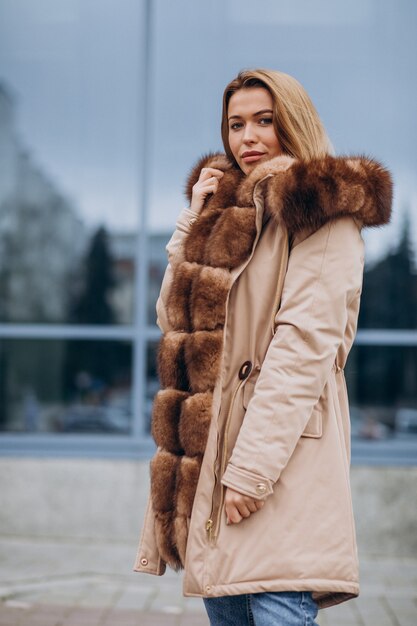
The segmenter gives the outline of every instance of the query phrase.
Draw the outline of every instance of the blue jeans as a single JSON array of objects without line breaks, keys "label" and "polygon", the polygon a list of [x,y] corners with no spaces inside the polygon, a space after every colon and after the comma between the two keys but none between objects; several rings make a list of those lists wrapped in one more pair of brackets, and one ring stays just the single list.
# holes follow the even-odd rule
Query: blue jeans
[{"label": "blue jeans", "polygon": [[267,592],[208,598],[203,598],[204,604],[210,620],[210,626],[318,626],[314,620],[318,612],[317,603],[313,600],[311,592]]}]

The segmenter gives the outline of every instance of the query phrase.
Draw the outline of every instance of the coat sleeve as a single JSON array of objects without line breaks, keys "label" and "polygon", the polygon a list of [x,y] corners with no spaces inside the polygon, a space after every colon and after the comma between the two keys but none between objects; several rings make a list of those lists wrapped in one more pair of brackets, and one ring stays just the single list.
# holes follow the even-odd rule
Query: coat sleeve
[{"label": "coat sleeve", "polygon": [[334,363],[337,351],[343,340],[347,323],[349,308],[353,305],[361,291],[364,259],[363,241],[358,226],[351,217],[343,217],[327,223],[291,250],[280,307],[275,320],[277,328],[269,346],[230,459],[221,481],[225,485],[254,498],[259,499],[272,493],[272,487],[287,464],[321,395]]},{"label": "coat sleeve", "polygon": [[173,269],[175,265],[183,260],[182,249],[184,239],[189,232],[192,225],[198,218],[198,214],[188,208],[184,208],[181,212],[176,223],[176,228],[171,238],[166,246],[166,250],[168,257],[168,264],[162,281],[160,293],[156,304],[157,318],[157,324],[163,333],[173,329],[169,323],[166,310],[166,303],[172,279]]}]

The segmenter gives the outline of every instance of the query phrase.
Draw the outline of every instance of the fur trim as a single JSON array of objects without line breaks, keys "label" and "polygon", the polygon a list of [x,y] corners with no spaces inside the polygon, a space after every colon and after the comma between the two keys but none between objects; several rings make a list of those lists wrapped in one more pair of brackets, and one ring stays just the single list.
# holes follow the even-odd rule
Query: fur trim
[{"label": "fur trim", "polygon": [[161,558],[167,563],[169,563],[170,567],[176,571],[180,571],[182,568],[182,562],[179,553],[175,537],[174,526],[174,522],[175,518],[173,512],[170,511],[165,513],[155,512],[155,538]]},{"label": "fur trim", "polygon": [[177,468],[182,458],[177,455],[168,452],[164,450],[159,450],[155,455],[151,461],[150,467],[152,487],[152,502],[154,510],[160,512],[171,512],[174,508],[175,488]]},{"label": "fur trim", "polygon": [[268,176],[273,176],[285,171],[295,163],[295,159],[287,155],[279,155],[279,156],[260,164],[251,171],[242,181],[237,191],[237,196],[238,204],[242,206],[253,204],[253,193],[255,185],[260,181]]},{"label": "fur trim", "polygon": [[222,154],[211,154],[202,158],[192,170],[186,184],[186,194],[190,201],[193,186],[199,177],[202,167],[214,167],[224,171],[216,193],[207,197],[198,220],[194,223],[181,248],[181,258],[173,268],[173,277],[167,299],[167,316],[173,330],[165,334],[160,341],[158,356],[158,369],[161,386],[153,404],[152,431],[158,450],[151,462],[151,490],[155,519],[155,536],[160,555],[173,569],[178,570],[184,566],[189,524],[196,490],[212,417],[213,392],[219,376],[222,353],[227,297],[232,284],[232,271],[250,258],[257,237],[256,212],[253,196],[257,183],[264,200],[265,211],[292,234],[305,229],[309,231],[318,229],[327,221],[349,214],[371,226],[387,223],[390,216],[392,196],[392,183],[389,173],[379,163],[365,157],[325,157],[304,162],[282,155],[259,165],[247,177]]},{"label": "fur trim", "polygon": [[[185,516],[181,515],[176,515],[173,519],[173,528],[175,539],[176,548],[178,552],[181,564],[185,563],[186,549],[188,537],[189,522],[189,518]],[[183,569],[180,565],[178,569]]]},{"label": "fur trim", "polygon": [[357,217],[366,226],[378,226],[388,223],[391,214],[392,194],[392,180],[388,171],[375,161],[362,157],[347,158],[328,156],[308,162],[297,161],[286,171],[275,175],[267,179],[265,185],[265,208],[275,217],[282,220],[292,234],[307,228],[317,230],[327,221],[343,216]]},{"label": "fur trim", "polygon": [[152,414],[152,435],[157,446],[174,454],[181,455],[184,453],[184,449],[180,442],[180,434],[179,429],[181,410],[183,401],[190,395],[186,392],[173,389],[159,390],[154,399]]},{"label": "fur trim", "polygon": [[179,438],[182,447],[185,453],[188,457],[193,457],[199,455],[204,455],[204,445],[207,439],[211,420],[212,402],[212,392],[206,392],[204,393],[197,393],[185,399],[183,403],[179,425]]},{"label": "fur trim", "polygon": [[177,514],[186,517],[190,518],[192,510],[193,502],[201,467],[202,460],[201,457],[193,457],[191,458],[183,456],[180,464],[178,468],[178,473],[177,484],[178,488],[177,503]]},{"label": "fur trim", "polygon": [[[218,191],[206,201],[206,205],[214,208],[225,207],[235,204],[240,207],[254,206],[253,193],[256,184],[263,180],[262,188],[265,201],[265,209],[292,233],[296,233],[304,229],[318,229],[327,221],[343,216],[351,215],[360,220],[364,226],[380,226],[388,223],[391,215],[393,184],[389,171],[379,162],[365,155],[351,156],[333,156],[329,155],[308,160],[297,160],[287,155],[280,155],[260,164],[252,170],[248,176],[244,176],[224,154],[219,153],[209,155],[197,163],[193,171],[197,170],[201,161],[205,167],[213,167],[213,163],[220,163],[221,167],[226,173],[220,181]],[[234,202],[222,203],[225,197],[232,197],[231,187],[234,187]],[[228,162],[228,167],[223,163],[222,158]],[[192,195],[192,185],[188,191]]]},{"label": "fur trim", "polygon": [[185,357],[190,387],[193,392],[199,393],[213,390],[219,373],[223,336],[223,331],[221,329],[212,331],[195,331],[188,336],[185,346]]},{"label": "fur trim", "polygon": [[185,346],[188,335],[184,332],[170,332],[163,336],[159,344],[158,357],[158,375],[162,388],[173,388],[185,391],[189,390],[189,383],[187,373],[187,368],[185,362]]},{"label": "fur trim", "polygon": [[[225,321],[226,306],[226,301],[227,295],[232,283],[230,272],[220,268],[216,268],[207,266],[203,266],[197,280],[193,283],[190,301],[190,308],[192,327],[196,330],[202,330],[204,329],[213,330],[224,325]],[[216,294],[217,298],[213,298],[213,294]]]}]

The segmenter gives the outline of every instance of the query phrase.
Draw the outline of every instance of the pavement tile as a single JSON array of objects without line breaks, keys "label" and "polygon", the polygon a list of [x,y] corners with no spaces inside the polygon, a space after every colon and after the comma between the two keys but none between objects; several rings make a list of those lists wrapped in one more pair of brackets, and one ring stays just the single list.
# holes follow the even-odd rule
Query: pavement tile
[{"label": "pavement tile", "polygon": [[92,608],[94,607],[81,607],[77,606],[72,608],[68,613],[68,616],[74,619],[76,618],[85,620],[97,615],[101,616],[106,613],[106,609],[102,607]]},{"label": "pavement tile", "polygon": [[319,626],[329,626],[329,621],[328,623],[327,616],[322,612],[324,611],[319,611],[318,615],[316,619],[317,622]]},{"label": "pavement tile", "polygon": [[[148,613],[140,616],[139,620],[135,626],[183,626],[179,620],[178,616],[169,616],[165,614],[161,613]],[[114,622],[105,625],[108,626],[115,626]]]},{"label": "pavement tile", "polygon": [[318,611],[324,626],[364,626],[357,618],[356,612],[352,607],[353,601],[348,601],[321,611]]},{"label": "pavement tile", "polygon": [[96,616],[92,616],[88,619],[81,619],[69,617],[64,619],[63,621],[59,622],[59,626],[100,626],[102,622],[102,618],[98,615]]},{"label": "pavement tile", "polygon": [[374,598],[364,597],[360,597],[354,601],[357,607],[361,618],[365,626],[398,626],[392,620],[392,615],[387,610],[385,604],[381,601],[381,597]]},{"label": "pavement tile", "polygon": [[122,593],[114,605],[116,609],[134,609],[138,612],[140,611],[144,611],[151,597],[149,590],[144,592],[140,590],[128,589]]},{"label": "pavement tile", "polygon": [[198,613],[190,613],[183,615],[180,622],[180,626],[210,626],[209,622],[208,617]]},{"label": "pavement tile", "polygon": [[14,609],[6,610],[2,607],[0,610],[0,626],[7,626],[17,624],[21,617],[21,611]]},{"label": "pavement tile", "polygon": [[202,598],[192,597],[188,597],[184,599],[184,611],[187,615],[187,613],[201,613],[206,614],[204,604]]},{"label": "pavement tile", "polygon": [[93,615],[87,619],[81,619],[69,617],[64,618],[60,623],[59,621],[59,626],[101,626],[103,619],[98,615]]},{"label": "pavement tile", "polygon": [[386,602],[398,622],[394,626],[416,626],[417,622],[417,589],[415,599],[405,598],[398,598],[387,596],[386,598]]},{"label": "pavement tile", "polygon": [[[69,541],[10,539],[0,537],[0,550],[2,554],[0,565],[0,616],[0,626],[208,626],[208,620],[202,599],[195,597],[184,598],[182,594],[183,575],[168,569],[163,578],[131,572],[132,546],[123,544],[79,544]],[[417,558],[408,558],[361,558],[361,595],[356,599],[319,612],[318,623],[322,626],[417,626],[417,605],[415,601],[417,586]]]},{"label": "pavement tile", "polygon": [[35,612],[25,618],[22,623],[20,621],[18,626],[62,626],[64,618],[58,618],[51,616],[52,617],[47,616],[47,617],[44,616],[40,618],[35,611]]},{"label": "pavement tile", "polygon": [[56,607],[48,605],[36,605],[31,609],[30,613],[36,615],[39,619],[54,618],[58,620],[64,617],[68,614],[72,607],[68,606],[60,607]]}]

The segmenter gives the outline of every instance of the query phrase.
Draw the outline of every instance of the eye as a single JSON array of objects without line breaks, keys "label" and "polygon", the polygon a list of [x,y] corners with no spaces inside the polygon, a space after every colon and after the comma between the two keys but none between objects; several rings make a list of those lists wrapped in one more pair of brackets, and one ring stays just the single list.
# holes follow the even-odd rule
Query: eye
[{"label": "eye", "polygon": [[264,118],[260,118],[259,122],[261,125],[265,125],[272,124],[272,117],[262,117]]},{"label": "eye", "polygon": [[242,123],[240,122],[235,122],[231,124],[230,127],[231,130],[238,130],[241,126],[242,128]]}]

